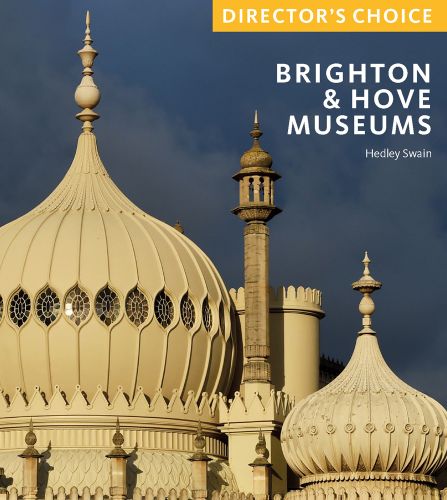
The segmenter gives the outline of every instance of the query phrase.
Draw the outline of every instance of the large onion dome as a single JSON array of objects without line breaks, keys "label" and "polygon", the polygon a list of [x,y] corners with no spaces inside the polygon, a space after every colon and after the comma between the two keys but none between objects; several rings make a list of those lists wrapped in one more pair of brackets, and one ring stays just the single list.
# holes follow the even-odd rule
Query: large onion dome
[{"label": "large onion dome", "polygon": [[92,78],[92,67],[96,52],[92,45],[88,26],[84,48],[79,51],[84,69],[82,81],[76,91],[75,98],[82,111],[76,116],[84,123],[72,164],[62,181],[46,200],[30,212],[0,229],[0,349],[2,356],[0,367],[0,389],[13,396],[16,387],[31,395],[36,385],[49,398],[57,384],[69,400],[77,385],[90,397],[101,387],[106,393],[114,395],[119,387],[131,399],[140,385],[149,396],[160,389],[169,396],[175,388],[183,396],[192,389],[198,398],[204,392],[226,391],[231,379],[234,348],[231,331],[230,299],[221,277],[208,257],[192,241],[175,229],[145,213],[128,200],[110,178],[99,156],[92,123],[99,116],[93,111],[101,96]]},{"label": "large onion dome", "polygon": [[[378,477],[397,477],[401,480],[421,475],[431,476],[443,466],[447,458],[447,412],[437,401],[411,387],[398,378],[387,365],[381,353],[375,333],[371,327],[371,316],[375,309],[370,294],[382,285],[371,277],[368,268],[369,260],[366,254],[364,262],[365,270],[363,277],[353,284],[353,288],[364,294],[359,309],[363,317],[363,328],[359,333],[351,359],[342,373],[327,386],[299,402],[287,417],[281,435],[283,452],[289,465],[302,479],[302,485],[318,481],[332,481]],[[386,473],[376,476],[367,475],[371,473]]]}]

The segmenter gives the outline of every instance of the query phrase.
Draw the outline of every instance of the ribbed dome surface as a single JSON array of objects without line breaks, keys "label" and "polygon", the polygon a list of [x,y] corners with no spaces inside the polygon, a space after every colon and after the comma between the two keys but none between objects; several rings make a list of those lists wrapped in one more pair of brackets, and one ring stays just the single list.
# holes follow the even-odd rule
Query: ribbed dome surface
[{"label": "ribbed dome surface", "polygon": [[286,419],[281,436],[283,451],[290,466],[298,475],[305,476],[335,473],[372,471],[425,474],[430,475],[441,468],[447,458],[447,412],[439,403],[401,381],[390,369],[383,358],[375,334],[364,334],[359,336],[351,359],[343,372],[327,386],[298,403]]},{"label": "ribbed dome surface", "polygon": [[131,397],[138,385],[149,395],[161,387],[166,395],[176,388],[182,393],[193,389],[198,396],[204,391],[226,391],[231,379],[234,350],[231,335],[230,300],[223,282],[210,260],[193,242],[173,228],[146,214],[129,201],[109,177],[99,156],[94,134],[87,130],[81,134],[73,162],[64,179],[51,195],[32,211],[0,229],[0,292],[2,300],[0,331],[0,349],[3,353],[0,368],[0,387],[11,394],[17,385],[30,394],[37,384],[49,396],[56,383],[69,395],[78,383],[90,396],[99,384],[112,394],[120,384]]}]

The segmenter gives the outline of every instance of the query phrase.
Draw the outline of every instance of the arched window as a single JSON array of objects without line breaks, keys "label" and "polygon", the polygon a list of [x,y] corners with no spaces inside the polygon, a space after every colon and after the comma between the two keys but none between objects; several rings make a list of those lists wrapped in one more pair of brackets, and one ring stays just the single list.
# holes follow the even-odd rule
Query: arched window
[{"label": "arched window", "polygon": [[18,289],[11,299],[9,307],[9,312],[11,321],[17,326],[20,327],[26,323],[29,318],[30,314],[31,306],[31,301],[29,295],[22,289]]},{"label": "arched window", "polygon": [[212,328],[212,312],[209,303],[208,298],[205,298],[202,308],[202,313],[203,323],[207,331],[210,332]]},{"label": "arched window", "polygon": [[81,323],[81,322],[85,321],[89,314],[90,310],[90,301],[88,296],[86,292],[77,285],[67,293],[65,300],[64,309],[65,314],[69,320],[73,322],[78,327]]},{"label": "arched window", "polygon": [[117,320],[120,310],[120,306],[119,299],[117,295],[113,290],[106,286],[97,294],[95,302],[95,310],[100,320],[108,326]]},{"label": "arched window", "polygon": [[182,299],[180,304],[182,321],[185,327],[190,331],[194,325],[196,317],[194,305],[188,294],[185,294]]},{"label": "arched window", "polygon": [[259,180],[259,191],[260,201],[263,202],[265,201],[265,192],[264,179],[262,176]]},{"label": "arched window", "polygon": [[163,328],[167,328],[172,322],[174,317],[174,306],[171,298],[167,295],[165,291],[160,291],[157,295],[155,299],[154,306],[154,311],[156,318],[159,323]]},{"label": "arched window", "polygon": [[60,300],[56,293],[49,287],[47,287],[41,291],[37,297],[35,307],[36,313],[38,317],[41,322],[48,326],[56,320],[60,312],[61,305]]},{"label": "arched window", "polygon": [[126,313],[130,321],[137,327],[146,322],[149,314],[149,306],[148,301],[145,295],[137,287],[132,290],[128,293],[126,300]]},{"label": "arched window", "polygon": [[249,201],[252,202],[254,201],[254,182],[253,178],[249,178],[249,183],[248,187],[249,195]]}]

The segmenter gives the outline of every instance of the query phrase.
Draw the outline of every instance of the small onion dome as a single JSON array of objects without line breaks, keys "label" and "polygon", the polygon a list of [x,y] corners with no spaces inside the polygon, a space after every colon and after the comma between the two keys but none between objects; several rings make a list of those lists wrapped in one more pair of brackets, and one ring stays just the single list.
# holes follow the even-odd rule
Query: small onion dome
[{"label": "small onion dome", "polygon": [[299,402],[286,418],[281,435],[283,453],[289,465],[302,478],[302,485],[322,479],[322,475],[348,479],[353,478],[352,473],[370,472],[387,473],[433,475],[442,468],[447,458],[447,412],[437,401],[407,385],[392,372],[382,356],[375,333],[371,328],[371,316],[375,309],[370,294],[382,285],[370,276],[368,266],[369,260],[366,254],[364,276],[352,286],[364,294],[359,310],[363,315],[363,328],[359,333],[351,359],[343,372],[327,386]]},{"label": "small onion dome", "polygon": [[264,134],[260,129],[257,110],[254,119],[253,130],[249,133],[253,139],[253,146],[241,156],[240,163],[242,169],[263,168],[271,168],[273,161],[271,155],[261,147],[259,139]]}]

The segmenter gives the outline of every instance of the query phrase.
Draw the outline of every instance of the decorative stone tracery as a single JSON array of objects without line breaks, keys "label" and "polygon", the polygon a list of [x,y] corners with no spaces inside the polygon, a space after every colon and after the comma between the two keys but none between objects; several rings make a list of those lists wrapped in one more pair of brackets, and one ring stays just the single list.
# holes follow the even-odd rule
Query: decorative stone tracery
[{"label": "decorative stone tracery", "polygon": [[51,325],[55,321],[59,315],[60,311],[60,300],[56,293],[48,286],[43,290],[41,291],[37,297],[35,307],[36,313],[40,321],[47,326]]},{"label": "decorative stone tracery", "polygon": [[[169,327],[174,319],[175,313],[175,303],[168,293],[163,290],[156,295],[153,305],[149,303],[148,298],[137,285],[127,293],[125,301],[121,304],[119,296],[108,284],[96,294],[94,305],[94,312],[100,321],[109,326],[116,322],[119,318],[122,306],[130,322],[137,327],[144,325],[150,318],[150,312],[153,308],[158,323],[164,328]],[[27,322],[33,307],[36,316],[41,323],[49,328],[58,318],[62,309],[62,302],[57,292],[47,285],[32,299],[24,289],[18,287],[9,300],[8,314],[10,321],[19,328]],[[92,307],[91,300],[87,291],[77,284],[68,291],[63,302],[64,316],[78,327],[89,318]],[[187,330],[192,330],[197,320],[196,308],[188,292],[180,300],[180,317]],[[205,298],[202,305],[202,324],[206,331],[211,332],[213,325],[213,314],[209,299]],[[225,329],[225,317],[222,302],[218,307],[219,315],[219,326],[223,333]],[[2,296],[0,296],[0,322],[4,312],[4,305]]]},{"label": "decorative stone tracery", "polygon": [[190,330],[192,329],[195,323],[196,317],[194,305],[191,299],[188,294],[185,294],[182,299],[180,305],[182,322],[187,329]]},{"label": "decorative stone tracery", "polygon": [[28,320],[30,315],[31,307],[31,301],[29,296],[26,291],[21,288],[19,288],[13,295],[10,301],[9,308],[9,315],[12,322],[18,327],[23,326]]},{"label": "decorative stone tracery", "polygon": [[172,322],[174,318],[174,305],[172,300],[170,296],[163,290],[158,293],[155,299],[154,308],[156,318],[159,323],[163,328],[167,328]]},{"label": "decorative stone tracery", "polygon": [[88,296],[86,292],[77,285],[68,292],[65,301],[64,309],[66,317],[71,321],[78,327],[82,322],[86,320],[89,315],[90,311],[90,301]]},{"label": "decorative stone tracery", "polygon": [[120,302],[117,294],[108,286],[106,286],[97,294],[95,302],[95,311],[99,319],[105,324],[109,326],[117,320],[120,312]]},{"label": "decorative stone tracery", "polygon": [[149,314],[149,306],[148,301],[146,297],[142,291],[136,287],[128,293],[126,300],[126,313],[129,319],[135,326],[139,327],[147,321]]}]

